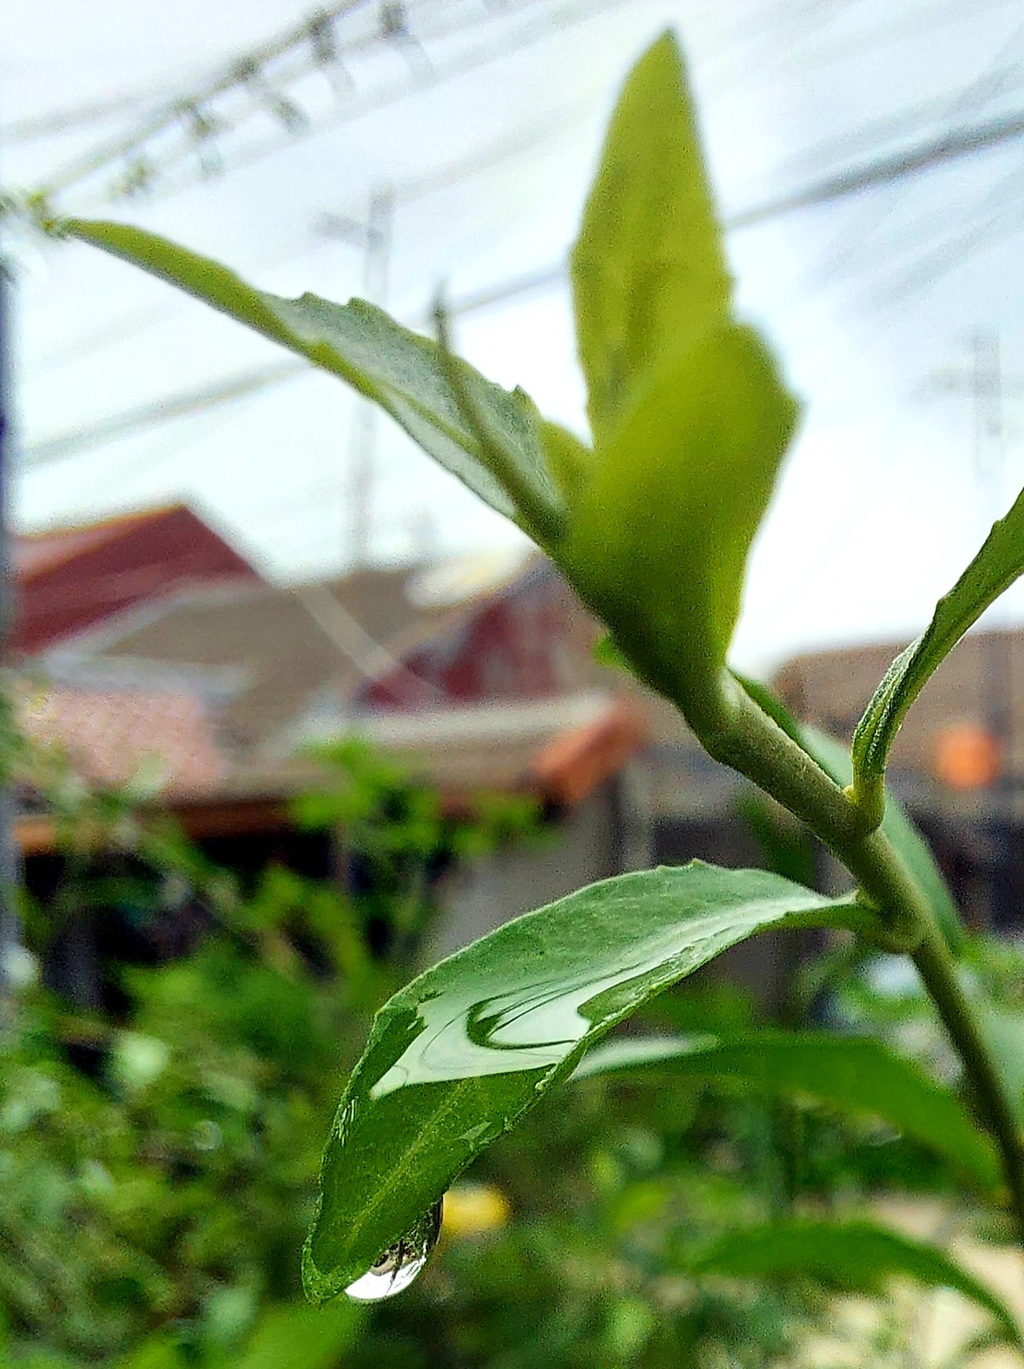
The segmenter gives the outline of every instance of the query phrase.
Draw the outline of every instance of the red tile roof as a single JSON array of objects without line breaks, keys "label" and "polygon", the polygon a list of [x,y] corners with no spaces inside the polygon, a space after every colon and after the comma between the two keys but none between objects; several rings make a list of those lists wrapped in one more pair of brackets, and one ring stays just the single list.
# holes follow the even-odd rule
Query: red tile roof
[{"label": "red tile roof", "polygon": [[545,796],[567,806],[578,804],[600,784],[613,775],[642,747],[647,735],[647,728],[636,707],[613,699],[602,715],[589,724],[567,728],[559,733],[538,752],[530,767],[531,778]]},{"label": "red tile roof", "polygon": [[30,741],[62,751],[76,772],[100,788],[120,785],[140,776],[165,799],[199,796],[217,786],[226,776],[227,766],[217,746],[213,726],[198,698],[183,692],[100,691],[64,686],[46,686],[20,688],[15,706],[18,723]]},{"label": "red tile roof", "polygon": [[21,653],[37,652],[104,623],[133,606],[159,598],[184,585],[232,582],[262,582],[256,570],[188,507],[179,505],[127,515],[86,526],[60,529],[16,538],[13,551],[14,574],[18,590],[18,610],[14,634],[14,648]]}]

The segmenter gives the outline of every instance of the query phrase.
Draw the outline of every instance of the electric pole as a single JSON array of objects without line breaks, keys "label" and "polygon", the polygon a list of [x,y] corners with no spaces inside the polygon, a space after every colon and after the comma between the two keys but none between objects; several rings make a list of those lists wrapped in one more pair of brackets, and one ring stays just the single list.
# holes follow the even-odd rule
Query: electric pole
[{"label": "electric pole", "polygon": [[[20,942],[20,930],[17,909],[19,863],[14,834],[15,803],[9,764],[13,751],[13,702],[6,682],[0,700],[0,726],[5,754],[0,761],[0,1003],[8,1000],[12,991],[13,964]],[[0,666],[6,669],[9,664],[14,607],[8,525],[8,494],[10,486],[12,435],[10,380],[12,266],[0,243]]]},{"label": "electric pole", "polygon": [[[371,194],[365,222],[331,213],[323,216],[318,225],[321,233],[360,246],[363,252],[362,294],[366,300],[383,307],[386,301],[393,231],[395,196],[390,188],[378,188]],[[375,455],[377,415],[375,405],[360,396],[356,401],[357,406],[351,448],[349,489],[351,544],[354,564],[358,567],[368,565],[372,555],[372,535],[375,512]]]},{"label": "electric pole", "polygon": [[[1004,400],[1014,394],[1024,394],[1024,378],[1006,378],[1003,373],[999,334],[992,330],[978,330],[971,339],[971,365],[944,371],[935,378],[937,386],[944,391],[969,398],[972,410],[974,469],[977,493],[977,516],[982,539],[1000,513],[1005,459]],[[985,673],[986,721],[1003,757],[1013,740],[1014,723],[1009,685],[1009,642],[1002,633],[991,632],[986,636]]]},{"label": "electric pole", "polygon": [[[1006,376],[1003,370],[999,334],[993,330],[978,330],[971,339],[971,366],[944,371],[935,377],[937,389],[965,397],[971,401],[973,428],[973,452],[977,497],[977,514],[982,539],[1002,512],[1005,451],[1005,399],[1024,395],[1024,376]],[[982,639],[981,688],[986,725],[995,744],[1000,763],[993,797],[1009,798],[1014,777],[1006,769],[1014,754],[1017,721],[1014,714],[1013,665],[1013,641],[1009,631],[989,630]],[[1009,877],[1014,858],[1009,838],[1012,815],[1004,801],[987,823],[989,872],[988,923],[1001,925],[1012,919]]]}]

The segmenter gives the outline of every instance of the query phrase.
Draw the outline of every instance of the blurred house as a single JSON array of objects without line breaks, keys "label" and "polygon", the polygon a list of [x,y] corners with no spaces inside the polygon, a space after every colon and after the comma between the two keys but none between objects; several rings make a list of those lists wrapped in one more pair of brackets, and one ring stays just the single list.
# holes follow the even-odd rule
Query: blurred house
[{"label": "blurred house", "polygon": [[262,577],[243,558],[187,506],[177,505],[109,519],[97,523],[16,537],[13,548],[13,568],[18,604],[12,647],[16,653],[34,654],[122,612],[145,604],[169,592],[199,585],[259,583]]},{"label": "blurred house", "polygon": [[[621,673],[596,664],[592,650],[599,630],[549,563],[539,556],[503,552],[406,569],[358,571],[336,580],[287,588],[268,586],[251,573],[202,579],[186,570],[195,560],[153,557],[149,593],[116,601],[45,644],[26,660],[20,714],[28,735],[61,748],[82,775],[101,786],[141,777],[141,791],[175,812],[185,829],[216,859],[244,873],[276,859],[309,875],[327,875],[337,865],[322,839],[294,829],[288,801],[326,782],[309,750],[318,743],[358,733],[397,757],[455,807],[482,792],[534,795],[557,839],[537,847],[503,852],[453,873],[446,889],[447,918],[433,950],[445,952],[525,910],[622,870],[701,858],[736,867],[760,863],[761,852],[737,806],[744,784],[705,756],[671,708]],[[737,949],[721,971],[755,982],[771,998],[783,978],[785,953],[759,940],[756,951]],[[26,811],[17,825],[22,850],[38,867],[54,849],[54,827],[46,811]]]},{"label": "blurred house", "polygon": [[[62,749],[78,772],[100,787],[135,780],[149,800],[171,809],[213,858],[243,873],[276,859],[308,875],[329,875],[337,866],[329,842],[294,828],[289,800],[326,782],[311,751],[319,743],[359,734],[394,756],[456,808],[482,792],[533,795],[558,840],[467,865],[448,878],[445,922],[432,949],[443,953],[527,909],[616,872],[697,857],[738,867],[764,859],[743,809],[752,792],[737,776],[708,759],[671,708],[623,674],[598,665],[592,649],[599,630],[549,563],[536,554],[491,554],[412,568],[358,571],[336,580],[284,588],[267,585],[189,511],[168,510],[22,544],[24,660],[17,697],[18,719],[30,737]],[[911,711],[893,751],[893,788],[927,834],[971,921],[1019,929],[1024,880],[1024,633],[974,633],[944,663]],[[815,653],[793,659],[778,672],[774,684],[795,713],[847,740],[900,643]],[[711,971],[754,985],[767,1000],[778,1000],[799,943],[789,934],[739,947]],[[34,862],[52,860],[55,830],[48,812],[27,808],[17,823],[21,849]]]},{"label": "blurred house", "polygon": [[[972,632],[944,661],[911,708],[894,744],[889,771],[890,786],[927,836],[969,920],[976,925],[1024,932],[1024,631]],[[776,674],[775,687],[796,715],[849,741],[860,715],[889,666],[906,642],[816,652],[791,660]]]},{"label": "blurred house", "polygon": [[[32,657],[20,714],[30,736],[59,745],[81,773],[100,785],[121,781],[142,770],[153,793],[213,855],[238,869],[255,868],[274,856],[310,873],[326,873],[330,862],[288,819],[288,799],[324,783],[324,772],[308,753],[316,743],[358,733],[403,759],[414,774],[435,786],[452,806],[482,791],[535,795],[561,833],[557,847],[498,857],[499,871],[469,871],[452,887],[450,940],[464,940],[512,914],[619,869],[614,778],[643,741],[643,720],[622,684],[591,660],[595,630],[553,570],[540,559],[505,556],[404,571],[361,571],[333,582],[282,589],[250,581],[180,588],[112,613]],[[54,831],[45,813],[26,813],[17,828],[26,855],[52,850]]]},{"label": "blurred house", "polygon": [[[214,789],[229,773],[211,718],[196,695],[182,690],[146,691],[135,689],[101,690],[25,680],[19,682],[13,702],[15,723],[21,733],[41,747],[58,749],[73,771],[99,790],[111,789],[134,784],[141,793],[159,794],[162,803],[171,804]],[[22,826],[22,843],[31,849],[27,826]],[[49,841],[49,830],[43,817],[43,841]]]}]

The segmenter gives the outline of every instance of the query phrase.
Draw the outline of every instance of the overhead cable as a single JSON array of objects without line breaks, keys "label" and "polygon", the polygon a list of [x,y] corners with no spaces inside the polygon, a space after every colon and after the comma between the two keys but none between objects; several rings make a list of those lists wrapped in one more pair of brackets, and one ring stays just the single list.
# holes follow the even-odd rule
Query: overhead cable
[{"label": "overhead cable", "polygon": [[[1017,111],[1010,115],[927,141],[901,153],[861,164],[781,197],[727,217],[725,227],[732,231],[745,229],[883,184],[986,150],[1024,136],[1024,112]],[[30,445],[24,455],[24,463],[32,465],[69,456],[78,451],[124,436],[135,428],[202,411],[279,382],[305,369],[305,363],[288,363],[243,373],[217,385],[172,396],[90,426]],[[494,286],[462,300],[451,312],[466,314],[490,308],[514,298],[562,284],[566,267],[560,263]]]},{"label": "overhead cable", "polygon": [[[451,19],[451,5],[442,6],[444,21],[401,36],[396,15],[405,6],[385,6],[378,12],[376,25],[367,32],[324,47],[323,36],[327,29],[367,4],[369,0],[347,0],[320,11],[279,38],[243,54],[210,81],[166,103],[124,135],[89,151],[48,177],[32,196],[52,205],[71,188],[93,181],[98,174],[114,172],[117,180],[102,191],[101,199],[154,192],[158,186],[179,188],[196,180],[195,173],[169,182],[167,173],[187,158],[202,179],[217,171],[236,171],[288,145],[277,138],[254,145],[228,163],[219,150],[219,142],[230,129],[231,121],[219,111],[218,100],[236,91],[251,93],[253,113],[265,109],[295,138],[353,118],[412,91],[426,88],[524,44],[519,33],[440,67],[430,60],[412,57],[413,50],[425,52],[422,44],[457,37],[473,26],[513,20],[522,12],[550,6],[551,0],[520,0],[497,9],[481,0],[478,14]],[[335,108],[321,118],[313,118],[287,93],[285,80],[269,77],[274,62],[295,50],[309,53],[298,75],[346,70],[345,62],[382,46],[400,51],[406,59],[406,78],[395,88],[360,93],[349,73],[342,91],[337,89]],[[627,0],[592,0],[584,8],[592,14]],[[182,135],[165,151],[158,151],[162,139]],[[323,66],[330,53],[333,67]]]}]

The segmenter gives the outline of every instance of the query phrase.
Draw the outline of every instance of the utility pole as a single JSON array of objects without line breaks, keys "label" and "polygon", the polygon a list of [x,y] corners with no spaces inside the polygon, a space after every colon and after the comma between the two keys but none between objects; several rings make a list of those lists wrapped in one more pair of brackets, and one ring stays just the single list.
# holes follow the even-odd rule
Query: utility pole
[{"label": "utility pole", "polygon": [[[977,512],[980,534],[983,539],[1001,512],[1005,458],[1004,406],[1006,399],[1024,395],[1024,376],[1007,377],[1003,372],[999,334],[995,331],[980,329],[971,338],[971,366],[943,371],[935,377],[936,388],[944,392],[967,397],[971,402],[973,422],[973,455],[977,494]],[[1009,642],[1004,634],[993,632],[987,636],[985,681],[987,723],[1002,753],[1012,744],[1014,723],[1009,685]]]},{"label": "utility pole", "polygon": [[[323,234],[363,247],[362,293],[366,300],[383,307],[386,301],[392,244],[395,203],[394,193],[390,188],[380,187],[371,193],[365,222],[330,213],[321,217],[318,227]],[[358,397],[351,449],[349,491],[352,558],[357,567],[368,565],[372,554],[372,535],[375,510],[375,457],[377,422],[376,408],[369,400]]]},{"label": "utility pole", "polygon": [[[12,267],[0,243],[0,667],[8,667],[14,610],[10,565],[8,514],[12,436],[10,381]],[[13,752],[13,734],[12,701],[6,689],[0,700],[0,724],[6,756],[0,759],[0,1003],[5,1003],[11,995],[14,959],[20,944],[20,929],[17,908],[19,865],[13,832],[14,799],[8,761]]]},{"label": "utility pole", "polygon": [[[1005,445],[1004,407],[1006,399],[1024,395],[1024,376],[1006,376],[1003,370],[999,334],[993,330],[978,330],[971,339],[971,366],[944,371],[934,378],[938,390],[966,397],[971,401],[973,424],[973,451],[980,536],[984,538],[1002,510]],[[984,702],[986,726],[996,745],[1000,766],[993,797],[1004,799],[988,822],[989,891],[987,921],[1002,926],[1016,917],[1008,876],[1014,859],[1008,824],[1013,821],[1010,805],[1012,777],[1005,767],[1014,750],[1017,729],[1014,708],[1012,637],[1007,631],[990,630],[983,638],[981,691]]]},{"label": "utility pole", "polygon": [[971,400],[973,415],[973,454],[979,493],[979,517],[986,533],[999,510],[1005,450],[1004,403],[1006,399],[1024,396],[1024,375],[1007,377],[1002,370],[1000,339],[997,331],[980,329],[971,337],[971,364],[969,368],[949,368],[933,376],[932,387],[935,391],[965,396]]}]

